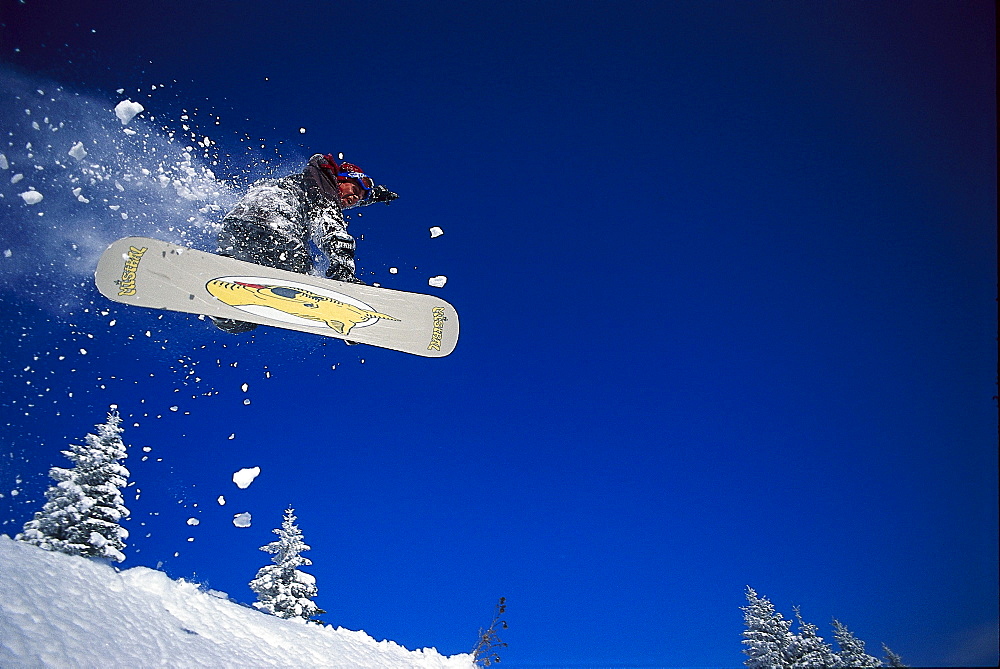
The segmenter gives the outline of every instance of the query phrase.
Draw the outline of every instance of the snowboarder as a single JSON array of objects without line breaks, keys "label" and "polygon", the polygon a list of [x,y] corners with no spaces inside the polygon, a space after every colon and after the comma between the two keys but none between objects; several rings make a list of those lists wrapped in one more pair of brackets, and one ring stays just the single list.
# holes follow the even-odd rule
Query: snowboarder
[{"label": "snowboarder", "polygon": [[[326,277],[340,281],[364,283],[355,276],[355,239],[349,234],[343,211],[354,207],[395,200],[399,195],[377,184],[356,165],[346,162],[338,164],[331,155],[314,154],[302,172],[276,179],[264,179],[256,182],[224,218],[218,240],[218,254],[270,267],[306,274],[314,267],[308,245],[310,238],[329,260]],[[256,329],[256,324],[236,320],[212,317],[218,329],[235,334]]]}]

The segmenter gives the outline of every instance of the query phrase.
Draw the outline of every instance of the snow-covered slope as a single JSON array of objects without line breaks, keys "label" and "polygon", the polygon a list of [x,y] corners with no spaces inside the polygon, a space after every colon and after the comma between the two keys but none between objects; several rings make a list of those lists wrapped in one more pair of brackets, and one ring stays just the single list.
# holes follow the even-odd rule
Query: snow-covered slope
[{"label": "snow-covered slope", "polygon": [[443,656],[433,649],[410,651],[390,641],[376,641],[363,632],[317,626],[273,617],[199,590],[195,584],[172,581],[164,573],[141,567],[121,571],[91,560],[47,551],[0,535],[0,667],[300,667],[473,669],[471,655]]}]

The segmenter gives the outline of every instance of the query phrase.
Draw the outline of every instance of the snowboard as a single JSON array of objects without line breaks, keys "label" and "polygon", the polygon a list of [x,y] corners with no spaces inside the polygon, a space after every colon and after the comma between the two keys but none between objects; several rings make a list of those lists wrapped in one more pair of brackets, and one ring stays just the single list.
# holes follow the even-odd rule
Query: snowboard
[{"label": "snowboard", "polygon": [[451,304],[434,296],[338,281],[271,268],[144,237],[128,237],[115,241],[101,256],[94,275],[97,288],[106,297],[122,304],[232,319],[352,341],[426,357],[443,357],[454,351],[460,330],[457,312]]}]

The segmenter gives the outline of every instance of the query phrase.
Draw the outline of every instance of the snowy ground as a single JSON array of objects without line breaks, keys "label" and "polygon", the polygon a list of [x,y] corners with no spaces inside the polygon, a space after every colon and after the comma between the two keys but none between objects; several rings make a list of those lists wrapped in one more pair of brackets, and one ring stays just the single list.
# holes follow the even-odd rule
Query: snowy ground
[{"label": "snowy ground", "polygon": [[410,651],[390,641],[376,641],[363,632],[317,626],[273,617],[226,600],[223,594],[200,591],[196,584],[170,580],[164,573],[141,567],[121,571],[91,560],[50,552],[0,536],[0,667],[310,667],[471,669],[474,665],[470,655],[443,656],[434,649]]}]

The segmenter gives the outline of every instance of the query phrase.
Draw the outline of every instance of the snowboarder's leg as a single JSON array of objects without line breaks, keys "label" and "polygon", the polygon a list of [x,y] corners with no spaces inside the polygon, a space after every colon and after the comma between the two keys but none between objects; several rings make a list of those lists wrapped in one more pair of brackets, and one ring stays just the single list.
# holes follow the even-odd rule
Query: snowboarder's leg
[{"label": "snowboarder's leg", "polygon": [[[222,228],[218,237],[219,255],[228,256],[261,265],[306,274],[313,266],[307,246],[308,228],[299,191],[295,184],[282,179],[257,182],[222,221]],[[256,329],[256,324],[235,320],[212,317],[213,322],[219,329],[236,334]]]},{"label": "snowboarder's leg", "polygon": [[313,265],[307,246],[309,227],[305,219],[305,212],[299,188],[293,183],[280,179],[257,182],[222,221],[222,229],[218,237],[219,254],[270,267],[307,274]]}]

